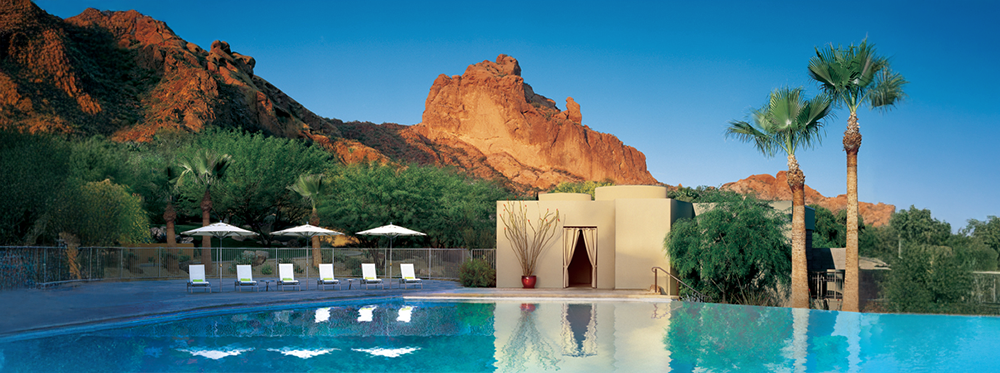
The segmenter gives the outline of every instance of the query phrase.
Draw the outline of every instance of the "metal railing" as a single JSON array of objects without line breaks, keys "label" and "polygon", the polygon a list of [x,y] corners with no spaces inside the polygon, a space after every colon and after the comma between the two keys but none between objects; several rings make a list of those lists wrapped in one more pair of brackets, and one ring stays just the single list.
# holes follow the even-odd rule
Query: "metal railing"
[{"label": "metal railing", "polygon": [[[684,300],[688,301],[705,302],[709,302],[711,298],[699,292],[685,282],[668,271],[658,266],[655,266],[651,269],[654,275],[654,285],[655,289],[659,290],[658,281],[658,276],[657,271],[661,271],[681,284],[691,291],[693,295],[686,296]],[[665,283],[666,286],[669,283]]]},{"label": "metal railing", "polygon": [[[236,265],[246,264],[252,266],[254,277],[262,279],[277,278],[279,263],[292,263],[296,279],[315,279],[319,275],[311,248],[193,248],[189,247],[170,249],[163,247],[83,247],[74,250],[63,247],[0,247],[0,291],[21,288],[41,287],[68,282],[105,280],[188,279],[188,266],[195,264],[206,264],[206,276],[211,279],[236,279]],[[457,279],[462,263],[473,258],[483,259],[495,266],[495,250],[490,249],[438,248],[403,248],[390,250],[383,248],[372,249],[358,248],[321,248],[320,253],[321,263],[334,263],[335,278],[361,277],[361,263],[376,263],[379,277],[386,277],[391,265],[393,278],[399,278],[399,263],[412,263],[417,277],[428,279]]]}]

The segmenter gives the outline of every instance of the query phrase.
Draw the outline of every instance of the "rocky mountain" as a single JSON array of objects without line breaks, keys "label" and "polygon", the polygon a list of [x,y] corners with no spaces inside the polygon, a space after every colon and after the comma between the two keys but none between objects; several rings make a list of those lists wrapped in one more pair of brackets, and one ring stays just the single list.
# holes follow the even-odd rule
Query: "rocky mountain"
[{"label": "rocky mountain", "polygon": [[[164,23],[134,11],[115,12],[90,9],[65,20],[46,13],[29,0],[0,1],[0,127],[24,131],[106,136],[119,141],[148,141],[159,131],[199,132],[209,127],[244,128],[277,136],[306,139],[327,148],[346,163],[369,162],[450,166],[469,174],[499,182],[522,192],[548,189],[561,182],[611,179],[620,184],[658,184],[645,167],[645,155],[611,135],[597,132],[582,124],[581,106],[568,97],[564,111],[554,101],[539,94],[523,80],[518,60],[505,55],[468,66],[463,75],[439,75],[431,85],[421,123],[410,126],[387,123],[348,122],[318,116],[255,73],[255,58],[238,53],[225,41],[214,41],[208,50],[183,40]],[[756,193],[764,199],[791,199],[782,171],[776,175],[756,175],[722,187],[731,190]],[[862,203],[860,209],[865,221],[877,225],[887,224],[893,205]],[[837,211],[845,206],[845,195],[827,198],[806,186],[806,201]]]},{"label": "rocky mountain", "polygon": [[350,123],[319,117],[255,73],[255,58],[238,53],[225,41],[214,41],[208,51],[179,37],[165,23],[133,11],[115,12],[90,9],[65,20],[48,14],[29,0],[9,0],[0,4],[0,127],[25,131],[101,135],[120,141],[148,141],[159,131],[199,132],[208,127],[237,127],[284,137],[308,139],[339,155],[344,162],[384,162],[448,165],[477,176],[495,180],[521,191],[546,189],[564,181],[612,179],[620,183],[657,183],[645,168],[645,155],[608,134],[598,133],[583,125],[578,105],[569,97],[566,111],[560,111],[553,101],[537,94],[522,79],[517,61],[507,56],[470,66],[462,76],[439,76],[431,88],[422,123],[412,126],[360,122]]},{"label": "rocky mountain", "polygon": [[134,11],[112,12],[88,9],[79,15],[64,20],[46,13],[29,0],[8,0],[0,4],[0,127],[27,131],[103,135],[119,141],[148,141],[158,130],[197,132],[209,126],[238,127],[263,131],[278,136],[308,138],[349,160],[382,160],[383,156],[358,142],[343,138],[334,123],[313,113],[262,78],[254,74],[255,59],[233,51],[226,42],[216,40],[208,51],[181,39],[164,23]]},{"label": "rocky mountain", "polygon": [[[720,189],[743,193],[753,193],[759,198],[765,200],[791,200],[792,196],[786,180],[786,171],[780,171],[774,176],[767,174],[753,175],[744,179],[722,185]],[[877,227],[887,225],[892,214],[895,210],[895,206],[882,203],[858,202],[859,213],[866,224],[870,224]],[[807,185],[805,185],[805,201],[807,205],[818,205],[835,212],[846,208],[847,204],[846,193],[835,197],[825,197]]]},{"label": "rocky mountain", "polygon": [[583,124],[579,105],[571,97],[566,100],[566,111],[559,110],[554,101],[534,92],[531,86],[524,82],[518,61],[512,57],[500,54],[495,62],[485,61],[469,66],[462,76],[440,75],[434,82],[426,101],[422,122],[411,128],[414,132],[436,143],[443,143],[483,158],[486,164],[515,183],[546,189],[565,181],[600,180],[611,179],[620,184],[657,184],[646,168],[645,156],[635,148],[625,145],[613,135],[596,132]]}]

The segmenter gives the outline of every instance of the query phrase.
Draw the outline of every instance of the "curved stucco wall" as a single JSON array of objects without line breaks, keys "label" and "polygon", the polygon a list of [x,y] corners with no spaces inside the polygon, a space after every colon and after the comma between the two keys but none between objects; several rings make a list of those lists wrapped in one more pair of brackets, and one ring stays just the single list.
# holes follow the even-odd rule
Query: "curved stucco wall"
[{"label": "curved stucco wall", "polygon": [[541,201],[591,201],[592,199],[590,194],[584,193],[545,193],[538,195],[538,200]]},{"label": "curved stucco wall", "polygon": [[618,199],[663,199],[667,198],[667,188],[664,186],[640,185],[619,185],[611,186],[599,187],[595,189],[595,201],[606,201]]}]

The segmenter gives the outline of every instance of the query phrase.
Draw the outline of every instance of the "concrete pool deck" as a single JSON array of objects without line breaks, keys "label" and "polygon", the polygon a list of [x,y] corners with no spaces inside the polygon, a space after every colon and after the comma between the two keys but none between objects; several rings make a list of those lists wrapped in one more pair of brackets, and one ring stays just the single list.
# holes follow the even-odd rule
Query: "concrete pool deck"
[{"label": "concrete pool deck", "polygon": [[170,317],[190,312],[227,310],[234,309],[328,302],[332,301],[401,296],[408,299],[505,299],[542,298],[663,300],[667,297],[636,290],[598,290],[586,288],[552,289],[476,288],[463,288],[458,282],[443,280],[425,280],[422,288],[399,289],[395,282],[390,289],[359,289],[355,280],[350,289],[317,290],[315,280],[300,279],[304,291],[275,291],[273,283],[269,284],[270,291],[264,291],[265,285],[261,285],[261,292],[246,291],[237,292],[233,289],[231,280],[223,283],[227,285],[220,294],[218,281],[212,281],[213,293],[197,292],[189,294],[186,290],[186,280],[111,281],[71,283],[44,289],[20,289],[0,293],[0,339],[25,333],[42,332],[54,329],[104,323],[133,321],[151,317]]}]

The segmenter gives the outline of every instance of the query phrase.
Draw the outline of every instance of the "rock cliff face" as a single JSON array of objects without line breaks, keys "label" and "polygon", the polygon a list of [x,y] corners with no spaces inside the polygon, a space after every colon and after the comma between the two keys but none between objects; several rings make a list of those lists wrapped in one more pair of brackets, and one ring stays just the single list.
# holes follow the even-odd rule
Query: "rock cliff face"
[{"label": "rock cliff face", "polygon": [[613,135],[596,132],[581,123],[582,117],[579,105],[571,98],[567,98],[567,110],[560,112],[554,101],[536,93],[523,80],[518,62],[512,57],[500,54],[495,62],[485,61],[469,66],[463,75],[450,77],[442,74],[435,80],[426,101],[422,122],[412,127],[413,133],[434,143],[444,145],[455,151],[483,160],[486,165],[514,183],[540,189],[546,189],[565,181],[600,180],[611,179],[620,184],[653,184],[658,183],[646,169],[645,156],[635,148],[625,145]]},{"label": "rock cliff face", "polygon": [[223,41],[215,41],[207,51],[180,38],[164,23],[134,11],[113,12],[88,9],[79,15],[64,20],[46,13],[29,0],[13,0],[0,3],[0,127],[35,132],[59,132],[86,135],[101,134],[120,141],[148,141],[156,132],[164,129],[197,132],[209,126],[236,127],[264,131],[275,136],[309,138],[347,159],[385,160],[378,152],[358,142],[342,138],[336,126],[329,120],[319,117],[254,73],[255,59],[235,52]]},{"label": "rock cliff face", "polygon": [[[766,174],[753,175],[744,179],[722,185],[721,189],[742,193],[753,193],[759,198],[765,200],[791,200],[792,196],[787,183],[786,171],[780,171],[774,176]],[[895,206],[882,203],[875,203],[859,202],[859,213],[863,218],[865,224],[870,224],[877,227],[887,225],[892,214],[895,210]],[[807,205],[818,205],[828,209],[835,213],[840,210],[845,209],[847,205],[846,194],[839,195],[835,197],[825,197],[807,185],[805,185],[805,201]]]}]

